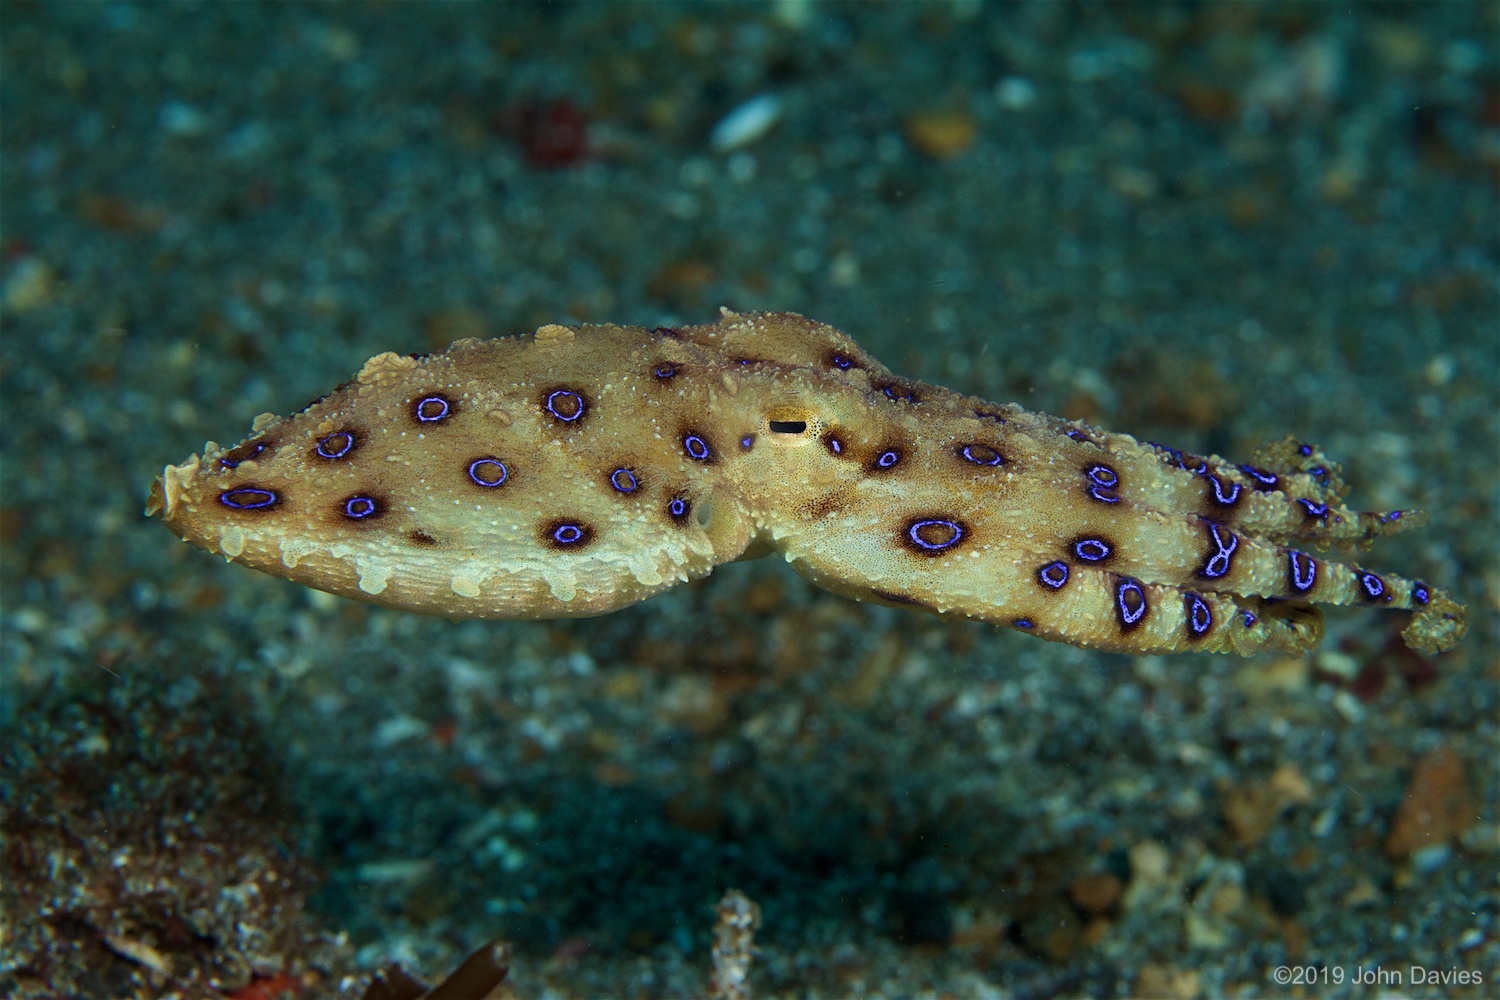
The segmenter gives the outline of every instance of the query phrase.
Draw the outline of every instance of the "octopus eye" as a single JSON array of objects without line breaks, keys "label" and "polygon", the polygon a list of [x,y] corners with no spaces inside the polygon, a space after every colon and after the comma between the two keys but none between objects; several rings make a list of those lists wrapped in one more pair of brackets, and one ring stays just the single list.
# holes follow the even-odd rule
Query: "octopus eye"
[{"label": "octopus eye", "polygon": [[495,458],[485,457],[471,461],[467,469],[468,476],[475,485],[488,488],[500,487],[508,480],[508,469],[504,464]]},{"label": "octopus eye", "polygon": [[273,491],[258,487],[241,487],[223,492],[218,497],[222,505],[238,510],[259,510],[271,508],[280,502],[280,496]]},{"label": "octopus eye", "polygon": [[618,468],[610,476],[610,484],[616,491],[627,494],[635,491],[638,487],[638,480],[631,470],[624,468]]}]

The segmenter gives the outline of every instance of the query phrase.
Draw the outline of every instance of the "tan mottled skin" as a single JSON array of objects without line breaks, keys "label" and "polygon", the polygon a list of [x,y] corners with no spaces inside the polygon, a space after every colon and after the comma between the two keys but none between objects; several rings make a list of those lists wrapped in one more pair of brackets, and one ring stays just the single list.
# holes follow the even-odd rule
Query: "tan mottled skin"
[{"label": "tan mottled skin", "polygon": [[[1465,634],[1464,609],[1438,590],[1329,559],[1306,562],[1289,545],[1349,546],[1426,521],[1418,511],[1383,516],[1347,510],[1337,468],[1316,450],[1289,440],[1262,449],[1248,471],[1213,456],[1201,458],[894,376],[840,331],[791,313],[725,313],[717,323],[669,331],[615,326],[544,327],[534,335],[459,343],[426,358],[377,355],[350,382],[293,417],[257,419],[252,439],[164,469],[147,506],[185,540],[260,570],[339,595],[449,618],[552,618],[604,614],[711,571],[718,564],[775,550],[818,585],[852,597],[975,617],[1080,645],[1129,652],[1306,650],[1322,636],[1318,604],[1366,604],[1417,611],[1403,637],[1428,655],[1452,648]],[[587,410],[571,423],[548,413],[543,403],[556,390],[582,394]],[[467,470],[480,457],[503,462],[508,478],[498,487],[476,485]],[[453,404],[446,419],[420,422],[414,409],[434,392]],[[378,512],[361,520],[345,513],[350,497],[370,497]],[[624,494],[609,485],[614,470],[631,469],[639,488]],[[578,526],[580,541],[560,547],[549,535],[562,524]],[[342,431],[354,435],[349,454],[330,460],[316,453],[343,445]],[[691,433],[712,448],[705,461],[688,454]],[[265,502],[262,509],[235,509],[221,500]],[[691,507],[675,520],[669,506],[675,497]]]}]

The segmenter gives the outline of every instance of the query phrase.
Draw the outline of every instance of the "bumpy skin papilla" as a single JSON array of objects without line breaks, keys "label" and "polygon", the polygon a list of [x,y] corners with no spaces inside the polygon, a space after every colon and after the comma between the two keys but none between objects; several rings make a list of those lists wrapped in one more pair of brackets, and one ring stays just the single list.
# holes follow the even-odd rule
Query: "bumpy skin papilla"
[{"label": "bumpy skin papilla", "polygon": [[676,329],[545,326],[531,336],[459,341],[438,355],[374,357],[351,380],[294,416],[257,418],[252,438],[164,469],[147,503],[180,537],[234,561],[335,594],[450,618],[547,618],[598,615],[631,604],[732,560],[778,550],[795,569],[825,588],[859,599],[979,618],[1050,639],[1128,653],[1305,651],[1322,636],[1320,606],[1357,604],[1415,612],[1402,636],[1427,656],[1452,648],[1465,634],[1464,608],[1424,583],[1374,571],[1326,555],[1426,522],[1422,512],[1352,512],[1337,466],[1314,447],[1288,439],[1263,448],[1245,465],[1191,454],[897,377],[835,328],[789,313],[724,313],[716,323]]}]

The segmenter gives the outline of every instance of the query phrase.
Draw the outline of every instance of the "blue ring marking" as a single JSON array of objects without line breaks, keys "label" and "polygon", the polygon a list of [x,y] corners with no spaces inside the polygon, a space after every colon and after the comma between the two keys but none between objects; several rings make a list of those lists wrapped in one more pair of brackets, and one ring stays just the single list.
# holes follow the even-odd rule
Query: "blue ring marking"
[{"label": "blue ring marking", "polygon": [[1024,618],[1018,618],[1013,621],[1013,627],[1021,629],[1030,629],[1034,628],[1034,624],[1031,620]]},{"label": "blue ring marking", "polygon": [[1367,598],[1371,600],[1383,600],[1387,601],[1391,599],[1383,579],[1374,573],[1366,572],[1361,572],[1359,576],[1360,583]]},{"label": "blue ring marking", "polygon": [[1118,474],[1111,468],[1105,465],[1100,464],[1089,467],[1086,474],[1093,484],[1107,488],[1112,488],[1119,483]]},{"label": "blue ring marking", "polygon": [[231,458],[235,451],[241,450],[237,448],[233,449],[219,460],[220,467],[227,469],[234,469],[244,462],[252,459],[266,450],[267,445],[265,441],[256,441],[252,450],[242,456]]},{"label": "blue ring marking", "polygon": [[609,478],[610,485],[618,492],[626,494],[633,492],[638,488],[638,480],[631,470],[624,468],[617,468],[611,474]]},{"label": "blue ring marking", "polygon": [[1421,605],[1428,605],[1430,598],[1429,587],[1420,581],[1414,581],[1412,592],[1412,600]]},{"label": "blue ring marking", "polygon": [[1065,432],[1065,436],[1082,443],[1094,444],[1094,441],[1083,431],[1076,429],[1070,429]]},{"label": "blue ring marking", "polygon": [[826,440],[828,449],[836,456],[842,455],[844,447],[843,443],[837,436],[829,435]]},{"label": "blue ring marking", "polygon": [[219,498],[221,504],[236,510],[255,510],[269,508],[279,502],[280,497],[274,491],[257,487],[240,487],[220,493]]},{"label": "blue ring marking", "polygon": [[847,370],[854,366],[854,361],[846,355],[840,352],[834,352],[830,359],[831,364],[840,369]]},{"label": "blue ring marking", "polygon": [[1174,463],[1181,464],[1182,458],[1182,452],[1178,449],[1162,444],[1155,442],[1146,442],[1148,446],[1159,451],[1166,460],[1169,465]]},{"label": "blue ring marking", "polygon": [[1213,622],[1212,611],[1207,602],[1198,594],[1188,592],[1184,594],[1185,606],[1185,616],[1189,631],[1193,638],[1200,638],[1211,629]]},{"label": "blue ring marking", "polygon": [[1305,457],[1310,457],[1313,452],[1311,445],[1303,444],[1298,447],[1299,454]]},{"label": "blue ring marking", "polygon": [[[924,552],[935,553],[945,551],[959,543],[965,535],[965,530],[958,522],[944,519],[929,519],[916,520],[908,527],[907,536],[912,543]],[[922,530],[937,526],[948,530],[951,536],[943,542],[931,542],[922,537]]]},{"label": "blue ring marking", "polygon": [[1088,491],[1089,495],[1094,499],[1104,503],[1111,504],[1118,503],[1121,499],[1114,491],[1101,486],[1096,485],[1090,487]]},{"label": "blue ring marking", "polygon": [[1209,467],[1205,458],[1195,455],[1193,456],[1186,456],[1196,461],[1196,467],[1192,467],[1188,465],[1184,458],[1179,458],[1179,466],[1185,470],[1193,474],[1202,476],[1208,474]]},{"label": "blue ring marking", "polygon": [[1248,609],[1242,609],[1240,613],[1243,621],[1243,626],[1248,629],[1258,622],[1258,618],[1253,612]]},{"label": "blue ring marking", "polygon": [[677,369],[670,364],[663,363],[656,366],[653,370],[654,377],[660,380],[669,380],[677,375]]},{"label": "blue ring marking", "polygon": [[1318,563],[1314,558],[1296,550],[1288,550],[1288,577],[1291,588],[1295,593],[1304,594],[1313,589],[1317,580]]},{"label": "blue ring marking", "polygon": [[879,455],[876,461],[876,465],[880,470],[889,469],[895,466],[900,460],[900,452],[893,450],[887,450]]},{"label": "blue ring marking", "polygon": [[755,437],[754,435],[746,435],[740,439],[740,445],[743,450],[749,450],[753,448]]},{"label": "blue ring marking", "polygon": [[903,387],[896,383],[889,383],[881,387],[880,391],[888,398],[894,401],[900,401],[912,404],[918,403],[919,401],[913,391]]},{"label": "blue ring marking", "polygon": [[1330,509],[1327,504],[1319,503],[1306,498],[1299,498],[1297,502],[1304,507],[1308,517],[1320,519],[1326,518]]},{"label": "blue ring marking", "polygon": [[971,442],[962,446],[959,450],[960,457],[976,465],[993,467],[1003,465],[1005,460],[998,450],[978,442]]},{"label": "blue ring marking", "polygon": [[344,504],[343,512],[346,517],[357,520],[361,520],[379,512],[379,505],[375,499],[365,496],[355,496],[347,499]]},{"label": "blue ring marking", "polygon": [[1129,630],[1139,625],[1150,609],[1144,590],[1138,582],[1132,579],[1124,578],[1116,585],[1116,606],[1122,629]]},{"label": "blue ring marking", "polygon": [[1221,526],[1211,522],[1207,525],[1210,538],[1215,547],[1215,553],[1207,559],[1199,572],[1200,576],[1210,579],[1218,579],[1226,575],[1232,568],[1233,557],[1238,547],[1240,541],[1235,533],[1227,529],[1222,529],[1223,533],[1228,536],[1227,540],[1221,535]]},{"label": "blue ring marking", "polygon": [[1069,575],[1069,569],[1066,563],[1061,561],[1055,561],[1041,567],[1038,571],[1037,575],[1039,582],[1050,589],[1055,590],[1061,589],[1068,581]]},{"label": "blue ring marking", "polygon": [[1208,475],[1208,480],[1212,483],[1213,495],[1215,502],[1222,506],[1234,506],[1239,500],[1242,488],[1238,482],[1228,481],[1217,475]]},{"label": "blue ring marking", "polygon": [[680,521],[684,519],[688,514],[691,508],[689,502],[683,498],[679,497],[675,497],[669,502],[668,509],[669,515],[675,520]]},{"label": "blue ring marking", "polygon": [[316,453],[322,458],[329,460],[336,460],[345,457],[354,448],[355,442],[354,436],[349,431],[337,431],[319,440],[316,446]]},{"label": "blue ring marking", "polygon": [[[555,418],[566,423],[571,423],[580,419],[584,414],[586,408],[583,398],[577,393],[567,389],[555,389],[547,395],[544,402],[545,409]],[[557,403],[559,399],[572,401],[575,407],[571,416],[558,410]]]},{"label": "blue ring marking", "polygon": [[[487,488],[499,487],[508,480],[508,468],[497,459],[486,457],[474,460],[470,463],[467,469],[468,476],[475,485]],[[486,474],[495,478],[485,478]]]},{"label": "blue ring marking", "polygon": [[708,444],[702,437],[690,433],[683,437],[682,442],[685,453],[695,461],[708,461],[711,457],[711,450]]},{"label": "blue ring marking", "polygon": [[1403,510],[1397,510],[1386,513],[1381,517],[1381,521],[1385,523],[1393,523],[1400,520],[1405,513]]},{"label": "blue ring marking", "polygon": [[576,544],[585,538],[585,531],[579,526],[568,522],[555,527],[552,533],[552,538],[557,544],[565,546]]},{"label": "blue ring marking", "polygon": [[1100,539],[1094,538],[1085,538],[1074,543],[1073,550],[1079,559],[1089,562],[1098,562],[1107,558],[1112,554],[1112,550],[1108,543]]},{"label": "blue ring marking", "polygon": [[[418,401],[413,411],[416,417],[420,422],[427,423],[439,422],[447,418],[452,413],[452,407],[448,400],[440,396],[427,396]],[[435,404],[437,409],[432,408]]]},{"label": "blue ring marking", "polygon": [[1278,477],[1274,474],[1247,464],[1242,464],[1237,467],[1256,483],[1256,488],[1263,491],[1268,491],[1276,488],[1280,481]]}]

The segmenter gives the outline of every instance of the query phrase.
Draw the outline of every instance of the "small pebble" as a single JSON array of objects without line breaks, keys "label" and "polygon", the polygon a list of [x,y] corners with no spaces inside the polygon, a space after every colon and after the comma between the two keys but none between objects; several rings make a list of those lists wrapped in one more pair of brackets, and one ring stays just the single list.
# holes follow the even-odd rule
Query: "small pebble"
[{"label": "small pebble", "polygon": [[780,120],[783,114],[783,105],[781,99],[773,93],[763,93],[741,104],[731,111],[714,126],[709,135],[710,146],[715,152],[726,153],[751,145],[765,136]]},{"label": "small pebble", "polygon": [[158,120],[163,129],[172,135],[185,136],[197,135],[204,131],[208,124],[208,118],[202,111],[186,103],[173,100],[163,104],[159,112]]},{"label": "small pebble", "polygon": [[1079,908],[1093,915],[1101,915],[1107,913],[1116,905],[1123,891],[1123,883],[1119,877],[1107,872],[1096,872],[1083,875],[1074,880],[1069,889],[1069,896]]},{"label": "small pebble", "polygon": [[12,313],[24,313],[47,305],[52,301],[56,284],[54,272],[42,259],[29,255],[19,262],[5,282],[3,300],[6,311]]},{"label": "small pebble", "polygon": [[1134,984],[1134,994],[1138,996],[1161,998],[1165,1000],[1191,1000],[1201,994],[1201,976],[1196,970],[1179,968],[1174,966],[1153,964],[1141,967]]},{"label": "small pebble", "polygon": [[[1467,781],[1463,759],[1447,747],[1439,747],[1422,757],[1414,767],[1402,801],[1393,820],[1385,845],[1387,855],[1395,860],[1411,856],[1414,865],[1419,863],[1414,853],[1428,847],[1445,846],[1471,824],[1476,812],[1467,788]],[[1436,857],[1423,856],[1429,861]]]},{"label": "small pebble", "polygon": [[912,145],[925,155],[938,160],[948,159],[963,153],[973,145],[977,135],[977,127],[972,117],[965,112],[930,110],[917,113],[906,120],[905,133]]},{"label": "small pebble", "polygon": [[1006,76],[996,83],[994,92],[997,103],[1007,110],[1020,112],[1028,110],[1035,105],[1038,95],[1036,87],[1027,79],[1017,76]]},{"label": "small pebble", "polygon": [[1414,850],[1410,857],[1410,863],[1414,872],[1425,875],[1433,872],[1445,865],[1452,856],[1453,852],[1450,845],[1443,843],[1430,845]]}]

